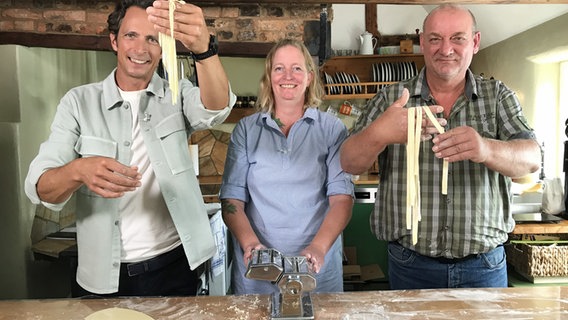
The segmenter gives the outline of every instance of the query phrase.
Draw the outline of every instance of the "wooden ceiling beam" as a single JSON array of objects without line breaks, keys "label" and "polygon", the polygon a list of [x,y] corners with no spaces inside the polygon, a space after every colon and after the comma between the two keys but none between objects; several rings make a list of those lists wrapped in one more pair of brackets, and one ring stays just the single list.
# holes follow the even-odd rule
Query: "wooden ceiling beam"
[{"label": "wooden ceiling beam", "polygon": [[365,30],[370,33],[373,34],[374,37],[378,39],[380,38],[380,33],[378,29],[377,16],[377,5],[375,4],[365,4]]},{"label": "wooden ceiling beam", "polygon": [[[108,35],[102,36],[63,34],[51,34],[27,32],[0,32],[0,45],[9,44],[26,46],[27,47],[39,47],[81,50],[108,51],[112,51]],[[219,54],[223,56],[244,57],[265,57],[274,44],[272,43],[250,42],[225,42],[221,41],[219,44]],[[189,55],[189,52],[178,40],[176,48],[179,55]]]}]

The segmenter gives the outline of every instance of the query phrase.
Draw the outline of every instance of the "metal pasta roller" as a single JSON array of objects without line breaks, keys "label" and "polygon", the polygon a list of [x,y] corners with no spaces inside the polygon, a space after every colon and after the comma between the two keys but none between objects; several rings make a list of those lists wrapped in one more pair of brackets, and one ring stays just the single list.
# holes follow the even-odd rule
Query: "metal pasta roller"
[{"label": "metal pasta roller", "polygon": [[269,281],[274,282],[278,285],[280,291],[279,294],[272,294],[272,319],[314,319],[311,298],[309,292],[316,288],[316,279],[309,270],[307,259],[302,256],[284,256],[278,251],[274,249],[262,249],[260,250],[255,250],[246,272],[245,276],[252,279]]}]

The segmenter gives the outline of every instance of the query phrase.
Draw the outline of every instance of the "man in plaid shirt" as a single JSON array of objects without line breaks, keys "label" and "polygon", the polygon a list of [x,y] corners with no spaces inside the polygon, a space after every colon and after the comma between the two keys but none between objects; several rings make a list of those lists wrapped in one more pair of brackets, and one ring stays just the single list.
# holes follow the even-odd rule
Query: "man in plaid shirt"
[{"label": "man in plaid shirt", "polygon": [[[341,150],[341,162],[345,171],[356,175],[366,171],[379,156],[380,183],[371,225],[378,239],[389,241],[389,279],[391,289],[471,287],[507,287],[506,259],[503,244],[514,227],[510,201],[511,178],[524,176],[539,170],[541,153],[533,131],[522,114],[521,106],[515,94],[500,81],[485,79],[474,75],[469,69],[473,56],[479,49],[480,37],[473,14],[468,10],[455,5],[447,4],[436,8],[425,18],[420,41],[426,65],[415,78],[397,83],[382,90],[370,101]],[[439,134],[431,122],[423,117],[419,160],[421,216],[417,232],[417,242],[413,245],[412,232],[406,225],[406,174],[407,108],[428,106],[446,133]],[[448,189],[447,196],[441,193],[442,167],[443,160],[449,161]]]}]

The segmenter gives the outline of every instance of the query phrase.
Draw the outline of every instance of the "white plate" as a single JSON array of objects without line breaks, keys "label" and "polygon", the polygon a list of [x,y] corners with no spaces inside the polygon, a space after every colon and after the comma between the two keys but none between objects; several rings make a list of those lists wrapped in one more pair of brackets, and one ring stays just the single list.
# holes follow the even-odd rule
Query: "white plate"
[{"label": "white plate", "polygon": [[[353,77],[355,81],[355,83],[359,83],[361,82],[357,75],[358,74],[353,74]],[[362,93],[363,89],[362,91],[362,87],[361,85],[357,85],[356,88],[357,92],[355,93]]]},{"label": "white plate", "polygon": [[[325,79],[325,83],[329,85],[334,83],[333,79],[328,73],[324,73]],[[331,86],[329,86],[327,87],[328,91],[328,94],[336,94],[335,91],[335,87]]]},{"label": "white plate", "polygon": [[[343,72],[339,72],[340,77],[341,79],[341,83],[346,84],[348,83],[348,80],[345,73]],[[343,86],[343,93],[346,94],[350,94],[351,92],[350,87],[346,86]]]},{"label": "white plate", "polygon": [[379,82],[379,77],[378,64],[376,63],[372,65],[373,75],[373,82]]},{"label": "white plate", "polygon": [[[350,81],[346,73],[345,72],[341,72],[341,76],[343,80],[343,83],[347,84],[351,82]],[[344,86],[343,88],[343,92],[346,94],[352,94],[352,88],[349,86]]]},{"label": "white plate", "polygon": [[405,80],[409,78],[410,73],[409,70],[409,66],[408,62],[403,62],[401,63],[402,67],[402,71],[403,69],[401,80]]},{"label": "white plate", "polygon": [[415,62],[413,61],[411,62],[412,76],[416,76],[418,73],[417,67]]},{"label": "white plate", "polygon": [[402,73],[400,68],[401,64],[398,62],[392,62],[393,69],[395,74],[394,79],[394,81],[400,81],[402,78]]},{"label": "white plate", "polygon": [[[344,73],[344,77],[346,78],[346,83],[352,83],[354,82],[350,74],[346,73]],[[346,87],[348,92],[350,94],[354,93],[353,86],[350,86]]]},{"label": "white plate", "polygon": [[383,81],[386,82],[390,82],[392,79],[391,67],[390,63],[386,62],[382,64],[383,68]]},{"label": "white plate", "polygon": [[[356,79],[354,74],[349,74],[350,82],[350,83],[355,84],[358,82]],[[355,85],[351,87],[354,94],[360,93],[360,91]]]},{"label": "white plate", "polygon": [[[334,80],[335,84],[341,84],[343,82],[341,77],[340,72],[336,72],[335,77],[334,75]],[[342,90],[342,87],[340,86],[336,86],[336,94],[341,94]]]}]

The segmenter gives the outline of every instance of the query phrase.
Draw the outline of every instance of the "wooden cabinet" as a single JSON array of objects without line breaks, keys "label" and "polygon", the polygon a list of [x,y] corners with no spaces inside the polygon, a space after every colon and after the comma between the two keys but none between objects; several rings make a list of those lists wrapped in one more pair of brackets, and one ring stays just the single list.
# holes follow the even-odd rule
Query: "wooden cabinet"
[{"label": "wooden cabinet", "polygon": [[[424,60],[422,54],[398,54],[396,55],[369,55],[347,56],[338,56],[327,59],[321,68],[321,75],[324,85],[326,91],[325,100],[340,99],[370,99],[377,93],[377,89],[381,86],[391,84],[398,81],[375,82],[373,78],[373,65],[381,63],[414,62],[418,73],[424,65]],[[334,77],[337,72],[342,72],[356,75],[361,82],[355,83],[326,84],[326,74],[330,76]]]}]

